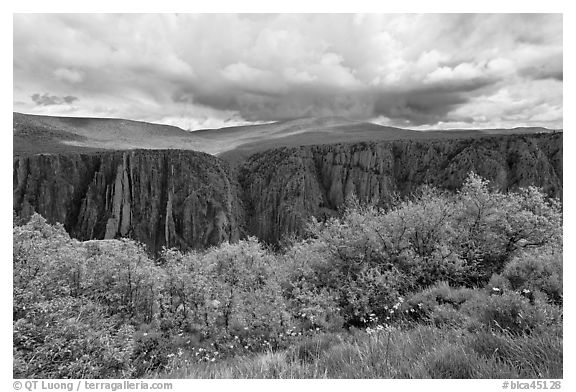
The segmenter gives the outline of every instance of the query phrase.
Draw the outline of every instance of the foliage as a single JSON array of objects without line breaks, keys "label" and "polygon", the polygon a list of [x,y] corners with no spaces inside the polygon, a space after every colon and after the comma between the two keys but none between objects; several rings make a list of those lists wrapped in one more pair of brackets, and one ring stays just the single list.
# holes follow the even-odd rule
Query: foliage
[{"label": "foliage", "polygon": [[540,291],[544,293],[555,303],[561,305],[563,297],[562,272],[562,251],[556,247],[544,247],[537,249],[524,251],[516,255],[512,259],[505,267],[502,273],[503,277],[509,281],[511,288],[518,291],[531,292]]},{"label": "foliage", "polygon": [[[561,246],[562,235],[561,230],[562,218],[561,207],[556,200],[547,199],[539,190],[533,187],[516,192],[502,193],[490,190],[488,182],[471,173],[458,194],[448,194],[425,186],[410,199],[396,204],[387,210],[361,205],[352,199],[340,218],[334,218],[324,222],[313,221],[309,228],[312,238],[293,246],[286,256],[294,260],[306,260],[305,279],[308,291],[318,293],[324,288],[323,297],[332,298],[346,326],[361,326],[367,324],[371,314],[382,320],[391,320],[390,310],[402,296],[424,289],[437,282],[444,281],[454,286],[483,287],[495,273],[501,273],[512,260],[517,260],[508,267],[507,274],[511,274],[512,270],[527,253]],[[547,292],[558,302],[558,255],[555,264],[547,268],[549,278],[545,283]],[[544,260],[537,260],[536,264],[540,266]],[[516,277],[515,286],[521,284]],[[297,295],[303,296],[301,288]]]},{"label": "foliage", "polygon": [[366,378],[498,378],[562,378],[562,334],[554,330],[535,335],[514,336],[502,334],[480,333],[422,325],[416,325],[409,329],[390,328],[372,334],[356,331],[345,333],[324,333],[312,338],[303,338],[290,349],[283,351],[272,351],[252,356],[239,356],[215,363],[211,362],[190,366],[183,363],[167,373],[155,373],[154,376],[162,378],[341,378],[349,379]]},{"label": "foliage", "polygon": [[14,359],[15,365],[14,376],[20,378],[106,378],[125,377],[131,375],[131,365],[130,361],[134,328],[126,324],[117,329],[117,320],[107,316],[103,307],[93,302],[71,297],[65,297],[37,303],[26,309],[26,315],[14,322]]},{"label": "foliage", "polygon": [[[51,225],[35,214],[26,225],[15,221],[13,232],[13,281],[14,377],[68,378],[137,377],[178,372],[199,376],[294,377],[524,377],[561,376],[562,332],[562,212],[560,203],[531,188],[506,193],[490,190],[490,184],[472,173],[459,192],[452,194],[424,187],[407,200],[395,202],[386,209],[363,205],[351,198],[339,217],[310,223],[308,238],[287,240],[279,252],[270,250],[253,238],[186,253],[166,248],[157,261],[150,258],[141,245],[127,239],[79,242],[70,238],[61,224]],[[554,349],[546,353],[546,344]]]}]

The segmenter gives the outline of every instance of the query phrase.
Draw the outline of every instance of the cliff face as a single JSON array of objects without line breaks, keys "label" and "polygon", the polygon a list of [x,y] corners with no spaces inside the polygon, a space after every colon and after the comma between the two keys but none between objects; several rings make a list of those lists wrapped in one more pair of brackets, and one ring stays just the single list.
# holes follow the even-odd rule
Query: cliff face
[{"label": "cliff face", "polygon": [[252,156],[240,170],[238,182],[225,161],[203,153],[173,150],[143,150],[81,154],[20,156],[14,158],[13,177],[14,211],[25,218],[37,211],[52,222],[61,222],[72,235],[82,240],[127,237],[142,241],[151,251],[157,251],[164,245],[183,249],[208,247],[227,240],[233,241],[245,234],[254,235],[268,242],[276,242],[286,234],[302,234],[308,218],[334,215],[349,195],[354,194],[361,201],[385,206],[395,194],[408,195],[424,183],[452,190],[459,188],[471,170],[488,179],[503,191],[532,184],[541,187],[550,195],[562,198],[562,133],[535,135],[518,135],[464,139],[424,141],[402,141],[310,146],[274,149]]},{"label": "cliff face", "polygon": [[240,181],[244,188],[248,231],[267,241],[275,242],[285,234],[301,234],[309,216],[333,215],[349,196],[353,194],[361,201],[385,206],[395,194],[402,196],[409,194],[425,183],[452,190],[459,188],[470,171],[474,172],[490,180],[502,191],[535,184],[551,196],[562,197],[562,134],[542,135],[503,136],[473,139],[426,141],[407,141],[311,146],[273,150],[252,156],[242,169]]},{"label": "cliff face", "polygon": [[52,222],[61,222],[72,235],[82,240],[128,237],[141,241],[151,250],[156,251],[163,246],[183,248],[202,248],[228,240],[233,241],[239,238],[242,209],[239,205],[238,188],[225,162],[207,154],[188,151],[166,151],[136,150],[128,152],[115,152],[94,154],[38,155],[14,158],[13,177],[13,207],[17,214],[25,218],[36,211]]}]

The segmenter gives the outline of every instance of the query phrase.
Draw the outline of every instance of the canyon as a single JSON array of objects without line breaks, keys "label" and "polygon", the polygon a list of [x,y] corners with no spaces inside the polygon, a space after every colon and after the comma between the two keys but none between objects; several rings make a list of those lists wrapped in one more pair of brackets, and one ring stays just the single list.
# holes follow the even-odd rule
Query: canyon
[{"label": "canyon", "polygon": [[386,207],[394,197],[406,197],[425,184],[453,191],[459,188],[469,172],[474,172],[491,181],[493,186],[503,191],[534,185],[543,189],[550,196],[562,199],[562,132],[532,133],[527,134],[485,135],[476,137],[378,141],[279,147],[253,154],[241,162],[233,162],[198,151],[133,149],[129,150],[70,151],[46,154],[13,154],[13,209],[16,216],[24,220],[36,211],[52,223],[60,222],[73,237],[83,240],[127,237],[141,242],[154,254],[163,248],[202,249],[227,241],[236,241],[247,236],[254,236],[274,245],[287,236],[304,234],[307,223],[312,216],[321,219],[335,215],[348,198],[353,195],[362,202]]}]

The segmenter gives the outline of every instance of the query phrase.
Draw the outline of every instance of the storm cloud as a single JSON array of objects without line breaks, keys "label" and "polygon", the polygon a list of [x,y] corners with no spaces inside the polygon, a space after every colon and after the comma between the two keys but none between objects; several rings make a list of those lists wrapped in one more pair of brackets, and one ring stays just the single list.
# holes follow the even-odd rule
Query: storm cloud
[{"label": "storm cloud", "polygon": [[557,14],[423,14],[374,14],[360,15],[338,14],[298,14],[260,15],[236,14],[125,15],[15,14],[14,19],[14,110],[40,114],[116,117],[172,124],[188,129],[194,129],[308,117],[337,116],[415,128],[546,126],[553,128],[562,128],[563,47],[561,15]]}]

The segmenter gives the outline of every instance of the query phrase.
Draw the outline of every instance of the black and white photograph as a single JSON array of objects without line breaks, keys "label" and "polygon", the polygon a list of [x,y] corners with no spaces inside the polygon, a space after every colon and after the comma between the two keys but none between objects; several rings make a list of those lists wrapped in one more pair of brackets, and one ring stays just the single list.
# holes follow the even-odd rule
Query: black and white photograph
[{"label": "black and white photograph", "polygon": [[563,13],[330,13],[321,13],[13,13],[12,262],[12,381],[14,390],[112,390],[105,380],[117,380],[118,389],[172,389],[171,379],[497,379],[488,390],[525,389],[563,389],[568,370],[564,367],[563,216]]}]

